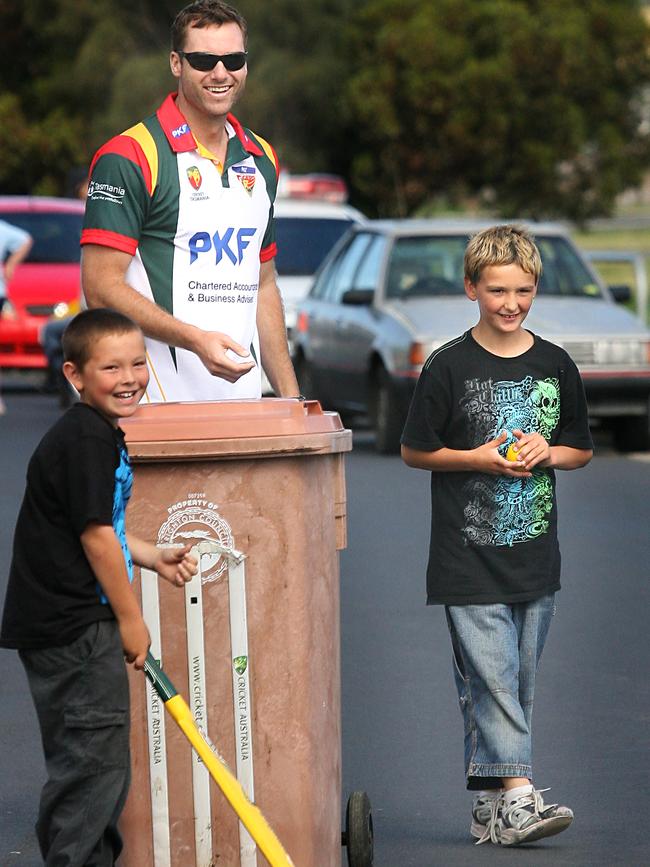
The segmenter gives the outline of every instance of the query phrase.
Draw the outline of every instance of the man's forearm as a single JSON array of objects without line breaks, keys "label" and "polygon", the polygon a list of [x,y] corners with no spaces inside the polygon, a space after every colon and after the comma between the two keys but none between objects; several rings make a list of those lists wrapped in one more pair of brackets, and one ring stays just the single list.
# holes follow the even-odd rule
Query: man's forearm
[{"label": "man's forearm", "polygon": [[289,353],[284,312],[281,296],[275,280],[275,270],[272,262],[263,264],[261,268],[257,315],[258,334],[260,339],[261,362],[277,397],[293,397],[298,395],[299,388]]},{"label": "man's forearm", "polygon": [[196,351],[196,345],[199,329],[181,321],[130,286],[123,277],[132,257],[127,254],[107,248],[88,246],[83,248],[81,274],[83,292],[89,307],[109,307],[117,310],[134,320],[147,336],[176,347]]}]

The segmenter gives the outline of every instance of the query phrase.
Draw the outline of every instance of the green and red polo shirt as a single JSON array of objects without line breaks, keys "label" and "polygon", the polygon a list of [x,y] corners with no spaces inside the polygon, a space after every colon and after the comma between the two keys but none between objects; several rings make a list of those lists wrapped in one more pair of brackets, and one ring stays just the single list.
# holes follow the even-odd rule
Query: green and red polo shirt
[{"label": "green and red polo shirt", "polygon": [[[227,115],[228,148],[223,169],[197,141],[175,102],[175,94],[170,94],[155,114],[110,140],[97,152],[92,163],[81,243],[107,246],[133,255],[125,278],[132,287],[177,318],[206,330],[223,332],[250,350],[257,361],[260,357],[256,318],[260,263],[274,258],[273,205],[277,188],[278,162],[274,151],[266,141],[242,126],[233,115]],[[259,397],[261,384],[259,364],[233,384],[211,375],[194,353],[146,338],[151,376],[145,399],[151,402],[178,400],[208,400]]]}]

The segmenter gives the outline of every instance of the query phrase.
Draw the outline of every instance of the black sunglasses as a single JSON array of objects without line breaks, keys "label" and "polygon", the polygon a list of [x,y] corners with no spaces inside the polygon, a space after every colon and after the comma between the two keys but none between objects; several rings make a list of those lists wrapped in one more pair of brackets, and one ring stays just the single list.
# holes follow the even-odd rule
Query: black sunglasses
[{"label": "black sunglasses", "polygon": [[178,50],[177,53],[182,59],[184,57],[192,68],[196,70],[206,72],[212,70],[220,62],[222,62],[226,70],[233,72],[242,69],[247,61],[247,52],[234,52],[223,55],[219,55],[203,52],[186,52]]}]

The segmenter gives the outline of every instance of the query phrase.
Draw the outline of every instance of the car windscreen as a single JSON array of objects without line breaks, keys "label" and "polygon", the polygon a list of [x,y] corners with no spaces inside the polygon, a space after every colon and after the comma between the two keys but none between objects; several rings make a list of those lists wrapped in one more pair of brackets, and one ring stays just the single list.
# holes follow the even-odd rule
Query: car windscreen
[{"label": "car windscreen", "polygon": [[[464,253],[468,240],[468,235],[451,236],[442,235],[405,237],[396,239],[390,258],[386,281],[386,297],[405,299],[415,297],[459,295],[463,293],[463,265]],[[556,236],[537,236],[536,240],[542,259],[543,269],[539,287],[540,295],[583,297],[601,297],[601,290],[569,242],[564,238]]]},{"label": "car windscreen", "polygon": [[336,242],[351,225],[351,221],[346,219],[311,218],[299,217],[276,217],[274,221],[275,225],[275,233],[278,250],[275,261],[278,275],[303,276],[314,274],[326,255]]},{"label": "car windscreen", "polygon": [[5,211],[0,214],[0,218],[29,232],[34,242],[26,261],[33,263],[77,263],[80,258],[80,248],[79,244],[83,217],[83,213],[74,213]]}]

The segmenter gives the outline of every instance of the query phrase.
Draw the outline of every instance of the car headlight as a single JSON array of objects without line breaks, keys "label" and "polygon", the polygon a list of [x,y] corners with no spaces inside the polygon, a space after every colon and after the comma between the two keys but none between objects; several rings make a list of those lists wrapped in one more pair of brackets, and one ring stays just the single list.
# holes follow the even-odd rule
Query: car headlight
[{"label": "car headlight", "polygon": [[69,315],[70,309],[70,305],[66,302],[60,302],[55,304],[52,310],[52,317],[58,319],[62,319]]},{"label": "car headlight", "polygon": [[440,340],[416,340],[411,343],[409,347],[408,358],[408,362],[410,366],[416,369],[421,369],[424,364],[433,351],[446,343],[448,339]]},{"label": "car headlight", "polygon": [[619,364],[629,364],[634,365],[647,363],[649,342],[638,340],[604,340],[594,342],[594,355],[596,363],[612,365]]},{"label": "car headlight", "polygon": [[558,342],[569,354],[578,366],[599,365],[644,365],[650,361],[650,341],[635,338],[629,339],[618,339],[584,340],[579,341],[565,340]]}]

